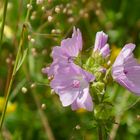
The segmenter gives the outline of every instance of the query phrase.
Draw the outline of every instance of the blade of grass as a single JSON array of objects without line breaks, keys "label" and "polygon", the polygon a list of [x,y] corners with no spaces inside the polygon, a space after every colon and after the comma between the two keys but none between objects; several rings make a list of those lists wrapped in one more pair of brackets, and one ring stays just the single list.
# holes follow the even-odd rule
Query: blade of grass
[{"label": "blade of grass", "polygon": [[0,35],[0,51],[1,49],[2,45],[1,47],[2,43],[3,35],[5,23],[6,16],[7,10],[8,0],[5,0],[4,3],[3,15],[2,20],[1,30]]},{"label": "blade of grass", "polygon": [[[6,99],[4,105],[4,106],[0,120],[0,133],[2,129],[3,123],[5,116],[6,111],[9,98],[10,94],[10,93],[14,79],[15,75],[17,71],[17,65],[18,65],[21,53],[21,51],[24,40],[25,35],[24,35],[27,28],[27,26],[26,25],[28,22],[31,10],[32,9],[28,8],[25,21],[26,24],[24,24],[23,23],[22,30],[20,40],[18,50],[16,57],[15,63],[14,66],[12,73],[12,74],[9,84],[6,95]],[[3,19],[2,28],[0,42],[0,49],[1,47],[1,42],[3,34],[4,27],[5,23],[5,20],[7,8],[8,0],[5,0],[4,7]],[[34,0],[30,0],[30,5],[32,5],[32,1]]]},{"label": "blade of grass", "polygon": [[10,94],[11,89],[12,87],[13,81],[15,76],[18,63],[18,62],[20,58],[20,54],[21,50],[24,40],[24,34],[26,29],[26,25],[23,25],[22,30],[21,37],[18,50],[15,62],[12,74],[8,88],[6,95],[6,99],[4,105],[3,112],[2,110],[2,115],[0,121],[0,131],[1,131],[3,123],[4,120],[7,107],[8,101]]}]

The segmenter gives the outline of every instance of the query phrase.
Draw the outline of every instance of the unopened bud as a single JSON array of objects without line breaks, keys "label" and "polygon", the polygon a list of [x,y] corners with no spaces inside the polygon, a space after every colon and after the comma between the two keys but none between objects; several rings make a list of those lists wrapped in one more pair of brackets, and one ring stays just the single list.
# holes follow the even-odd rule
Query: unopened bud
[{"label": "unopened bud", "polygon": [[32,15],[31,18],[31,20],[34,20],[35,19],[35,15]]},{"label": "unopened bud", "polygon": [[33,43],[35,42],[35,39],[33,38],[32,37],[30,41]]},{"label": "unopened bud", "polygon": [[28,40],[31,40],[31,35],[28,35]]},{"label": "unopened bud", "polygon": [[100,15],[101,11],[100,13],[100,10],[96,10],[95,12],[97,16]]},{"label": "unopened bud", "polygon": [[63,11],[63,13],[66,13],[67,12],[67,8],[64,8]]},{"label": "unopened bud", "polygon": [[84,13],[83,17],[84,15],[84,18],[88,18],[89,16],[89,14],[88,13]]},{"label": "unopened bud", "polygon": [[32,9],[32,5],[31,4],[27,4],[27,8],[30,9]]},{"label": "unopened bud", "polygon": [[43,55],[46,55],[47,54],[47,50],[45,49],[43,49],[42,52]]},{"label": "unopened bud", "polygon": [[67,3],[66,6],[68,9],[70,7],[70,3]]},{"label": "unopened bud", "polygon": [[53,17],[52,16],[48,16],[48,20],[50,23],[53,19]]},{"label": "unopened bud", "polygon": [[61,30],[60,29],[56,29],[56,33],[60,34],[61,32]]},{"label": "unopened bud", "polygon": [[67,12],[67,14],[71,15],[73,13],[72,9],[69,9]]},{"label": "unopened bud", "polygon": [[37,56],[37,53],[36,48],[32,48],[31,51],[33,56]]},{"label": "unopened bud", "polygon": [[45,9],[45,7],[43,6],[41,8],[43,12]]},{"label": "unopened bud", "polygon": [[82,129],[81,128],[80,125],[76,125],[75,129],[78,130]]},{"label": "unopened bud", "polygon": [[44,111],[46,108],[46,104],[43,103],[41,106],[41,107]]},{"label": "unopened bud", "polygon": [[53,29],[52,28],[51,33],[55,34],[53,33],[56,33],[56,31],[57,30]]},{"label": "unopened bud", "polygon": [[101,95],[104,90],[105,86],[106,85],[102,82],[95,82],[92,84],[92,88],[93,86],[96,90],[97,88],[99,92],[100,90]]},{"label": "unopened bud", "polygon": [[30,87],[33,89],[34,87],[35,89],[36,84],[34,83],[32,83]]},{"label": "unopened bud", "polygon": [[6,58],[6,63],[9,64],[11,63],[11,59],[9,58],[10,57]]},{"label": "unopened bud", "polygon": [[60,8],[59,7],[55,7],[55,11],[56,13],[60,13]]},{"label": "unopened bud", "polygon": [[21,93],[27,93],[27,91],[28,91],[26,87],[22,87],[21,91],[23,92]]},{"label": "unopened bud", "polygon": [[140,119],[140,115],[137,115],[137,118]]},{"label": "unopened bud", "polygon": [[74,17],[70,17],[68,20],[69,23],[73,23],[74,21]]},{"label": "unopened bud", "polygon": [[110,59],[107,63],[107,65],[110,65],[111,64],[111,60]]}]

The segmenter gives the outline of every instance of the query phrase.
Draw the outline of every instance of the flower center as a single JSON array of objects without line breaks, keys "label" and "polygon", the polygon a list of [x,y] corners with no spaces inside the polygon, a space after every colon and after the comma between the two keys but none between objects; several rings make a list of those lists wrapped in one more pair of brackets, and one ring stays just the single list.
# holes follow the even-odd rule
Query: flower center
[{"label": "flower center", "polygon": [[75,88],[79,88],[80,86],[80,81],[76,80],[73,80],[72,86]]},{"label": "flower center", "polygon": [[127,74],[129,72],[125,70],[124,69],[124,74]]},{"label": "flower center", "polygon": [[68,63],[69,63],[73,62],[71,57],[68,57]]}]

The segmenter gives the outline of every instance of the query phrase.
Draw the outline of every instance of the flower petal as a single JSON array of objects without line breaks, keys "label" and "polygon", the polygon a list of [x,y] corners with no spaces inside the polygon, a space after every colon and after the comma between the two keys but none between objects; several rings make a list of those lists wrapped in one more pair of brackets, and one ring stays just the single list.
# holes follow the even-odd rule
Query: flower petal
[{"label": "flower petal", "polygon": [[74,27],[73,31],[72,38],[68,38],[63,40],[61,43],[61,46],[64,50],[65,48],[65,51],[69,56],[76,57],[78,56],[80,50],[81,52],[82,48],[82,36],[80,31],[78,28],[77,31]]},{"label": "flower petal", "polygon": [[102,31],[98,32],[97,31],[96,35],[94,49],[94,51],[98,51],[97,50],[99,51],[104,45],[105,47],[106,42],[107,44],[108,35],[107,35]]},{"label": "flower petal", "polygon": [[99,54],[100,54],[104,57],[108,57],[110,53],[110,51],[109,44],[107,44],[102,48],[101,49]]},{"label": "flower petal", "polygon": [[62,47],[57,46],[53,48],[52,53],[53,60],[60,60],[65,61],[69,56],[68,55]]},{"label": "flower petal", "polygon": [[89,111],[92,111],[93,109],[93,102],[91,97],[89,93],[89,86],[87,89],[86,87],[83,91],[83,92],[81,96],[79,95],[77,99],[76,98],[75,102],[73,102],[72,106],[71,104],[72,110],[76,110],[80,108],[83,108]]},{"label": "flower petal", "polygon": [[79,93],[79,91],[74,90],[70,89],[69,90],[65,90],[60,92],[59,95],[61,101],[63,106],[68,106],[72,104],[75,100],[77,97]]},{"label": "flower petal", "polygon": [[131,43],[124,46],[124,47],[117,58],[116,58],[115,62],[112,67],[112,75],[114,79],[115,80],[121,85],[125,87],[132,92],[137,93],[135,94],[140,95],[140,64],[138,64],[132,53],[135,47],[135,45]]}]

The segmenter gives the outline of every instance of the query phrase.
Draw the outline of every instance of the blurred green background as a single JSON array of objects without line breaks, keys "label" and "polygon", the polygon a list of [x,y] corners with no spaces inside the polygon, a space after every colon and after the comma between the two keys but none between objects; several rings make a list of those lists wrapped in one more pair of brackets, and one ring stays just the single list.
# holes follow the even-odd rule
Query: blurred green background
[{"label": "blurred green background", "polygon": [[[27,33],[22,50],[23,52],[28,47],[28,52],[22,66],[16,75],[15,79],[13,84],[7,111],[2,131],[1,140],[97,140],[98,138],[96,124],[93,118],[93,114],[91,112],[87,112],[83,110],[73,111],[69,107],[63,108],[57,95],[50,89],[48,80],[46,75],[43,75],[41,71],[43,67],[47,66],[53,61],[50,55],[53,46],[59,45],[62,39],[71,36],[73,26],[77,27],[81,30],[83,39],[83,54],[88,56],[94,45],[95,33],[102,30],[109,35],[109,41],[112,51],[116,52],[122,48],[126,43],[131,42],[136,44],[135,55],[138,59],[140,56],[140,1],[138,0],[59,0],[44,0],[44,2],[40,4],[36,4],[36,0],[32,1],[30,17],[28,22],[25,21],[30,1],[28,0],[8,0],[8,4],[2,48],[0,52],[0,111],[1,113],[4,102],[4,98],[11,74],[19,43],[23,23],[28,25]],[[107,91],[109,98],[113,105],[113,113],[116,124],[110,122],[108,129],[108,134],[112,136],[112,140],[140,140],[140,98],[134,94],[130,93],[123,88],[116,84],[109,84]],[[0,0],[0,26],[2,22],[4,0]],[[117,56],[113,53],[112,61]],[[105,117],[108,112],[104,112]]]}]

